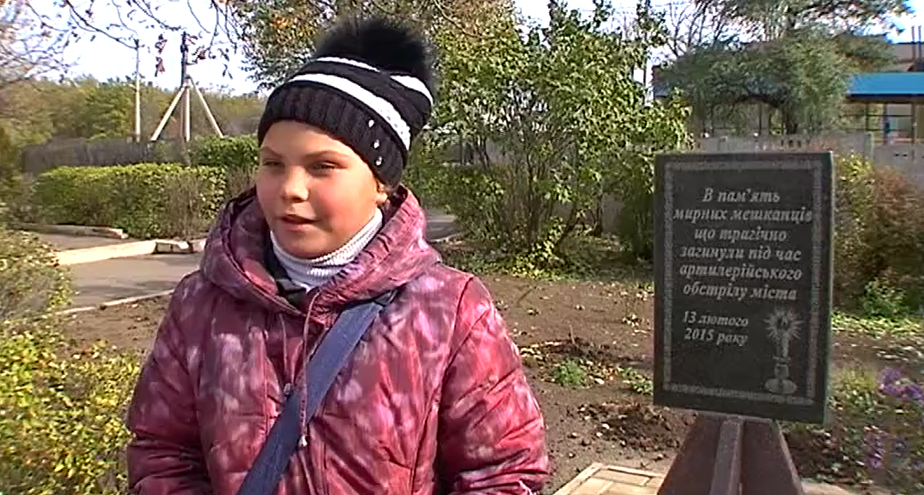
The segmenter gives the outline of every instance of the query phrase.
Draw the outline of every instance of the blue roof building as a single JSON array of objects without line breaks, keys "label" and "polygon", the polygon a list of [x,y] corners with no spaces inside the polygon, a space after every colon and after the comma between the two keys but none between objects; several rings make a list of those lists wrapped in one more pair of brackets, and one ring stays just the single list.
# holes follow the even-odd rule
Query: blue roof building
[{"label": "blue roof building", "polygon": [[[869,73],[860,73],[853,75],[847,94],[848,99],[857,102],[882,103],[909,103],[913,100],[919,100],[924,104],[924,72],[873,72]],[[664,98],[669,95],[670,89],[667,85],[655,78],[653,82],[653,90],[655,98]]]},{"label": "blue roof building", "polygon": [[849,100],[857,102],[884,103],[910,103],[916,100],[924,104],[924,72],[875,72],[854,74],[847,95]]}]

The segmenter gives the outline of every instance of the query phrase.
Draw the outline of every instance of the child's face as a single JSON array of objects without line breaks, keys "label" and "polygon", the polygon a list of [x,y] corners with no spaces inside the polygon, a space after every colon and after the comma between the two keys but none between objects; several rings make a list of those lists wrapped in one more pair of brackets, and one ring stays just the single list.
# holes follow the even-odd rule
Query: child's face
[{"label": "child's face", "polygon": [[268,130],[260,148],[260,165],[256,178],[257,198],[267,222],[284,251],[299,258],[315,258],[332,252],[342,246],[370,221],[376,208],[388,198],[368,166],[350,147],[317,128],[295,121],[275,122]]}]

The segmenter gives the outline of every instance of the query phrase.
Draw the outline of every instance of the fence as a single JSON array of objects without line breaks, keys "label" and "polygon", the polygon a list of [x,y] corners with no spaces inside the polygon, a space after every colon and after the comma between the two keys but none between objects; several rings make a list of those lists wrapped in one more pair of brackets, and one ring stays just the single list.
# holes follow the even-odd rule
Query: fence
[{"label": "fence", "polygon": [[924,144],[892,144],[888,145],[876,146],[873,158],[875,164],[887,164],[904,173],[909,177],[921,184],[924,185]]},{"label": "fence", "polygon": [[58,166],[102,166],[154,162],[185,162],[187,158],[186,147],[181,140],[164,140],[156,142],[133,142],[123,138],[94,140],[72,139],[48,142],[44,144],[27,146],[22,150],[21,158],[23,170],[27,175],[34,176]]},{"label": "fence", "polygon": [[864,133],[854,134],[810,135],[766,136],[749,137],[745,136],[726,136],[700,139],[698,143],[700,150],[707,152],[744,152],[786,150],[831,150],[839,154],[858,154],[872,158],[874,146],[872,134]]},{"label": "fence", "polygon": [[706,152],[743,152],[785,150],[830,150],[838,154],[857,154],[873,161],[875,165],[892,167],[903,172],[910,178],[924,185],[924,144],[875,144],[873,133],[854,133],[848,134],[740,137],[727,137],[703,138],[698,141],[699,150]]}]

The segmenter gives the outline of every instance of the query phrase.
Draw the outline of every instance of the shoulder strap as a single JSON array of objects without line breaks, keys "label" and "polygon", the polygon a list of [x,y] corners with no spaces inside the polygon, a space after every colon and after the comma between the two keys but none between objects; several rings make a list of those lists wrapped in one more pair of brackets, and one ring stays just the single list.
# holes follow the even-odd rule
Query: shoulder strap
[{"label": "shoulder strap", "polygon": [[[307,398],[306,417],[308,421],[314,416],[332,384],[374,319],[394,296],[393,290],[376,299],[362,302],[343,311],[321,343],[306,367]],[[267,439],[241,486],[238,495],[272,495],[276,488],[298,444],[301,433],[301,426],[299,418],[299,406],[303,397],[298,393],[292,393],[288,397],[282,411],[270,431]]]}]

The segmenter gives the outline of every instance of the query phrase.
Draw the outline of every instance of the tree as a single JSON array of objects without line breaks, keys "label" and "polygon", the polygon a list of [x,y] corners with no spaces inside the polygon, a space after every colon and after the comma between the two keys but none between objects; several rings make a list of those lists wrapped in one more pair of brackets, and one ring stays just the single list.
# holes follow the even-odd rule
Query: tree
[{"label": "tree", "polygon": [[[636,29],[612,32],[604,31],[613,14],[610,4],[598,1],[590,20],[552,0],[549,4],[550,23],[548,28],[533,27],[524,38],[514,26],[493,26],[479,38],[461,43],[462,33],[446,30],[439,44],[459,49],[444,51],[441,59],[443,86],[434,135],[461,135],[474,146],[474,165],[463,169],[448,193],[450,209],[469,232],[519,261],[544,266],[566,257],[564,242],[576,233],[589,211],[593,210],[605,192],[615,192],[628,208],[623,209],[640,230],[650,229],[651,160],[653,153],[685,144],[684,109],[672,101],[650,103],[645,101],[645,88],[632,78],[635,70],[643,67],[649,50],[663,42],[663,27],[644,4],[640,6]],[[651,231],[628,233],[628,247],[641,255],[650,254]]]},{"label": "tree", "polygon": [[274,87],[309,58],[316,37],[339,18],[346,15],[360,15],[383,14],[411,22],[432,36],[442,29],[452,29],[475,34],[467,37],[481,36],[480,29],[503,16],[513,19],[513,4],[506,0],[259,0],[235,2],[233,13],[244,40],[241,46],[246,57],[252,77],[266,88]]},{"label": "tree", "polygon": [[99,138],[126,137],[131,135],[133,131],[133,119],[134,89],[127,83],[116,80],[112,80],[97,85],[88,92],[79,112],[83,137],[94,139]]},{"label": "tree", "polygon": [[[184,32],[189,34],[190,53],[193,60],[217,60],[223,62],[227,75],[231,52],[241,50],[248,60],[253,78],[265,87],[272,86],[305,60],[318,33],[339,17],[348,14],[384,13],[413,21],[429,29],[439,24],[452,24],[461,29],[471,17],[468,12],[480,11],[483,4],[506,4],[509,0],[231,0],[186,1],[190,16],[170,17],[163,14],[165,6],[175,11],[179,3],[174,0],[109,0],[104,3],[89,1],[85,3],[67,0],[37,7],[23,0],[15,0],[28,6],[29,10],[47,31],[65,35],[67,39],[104,37],[133,50],[140,31],[157,32],[157,39],[139,40],[144,47],[154,47],[158,73],[162,62],[160,53],[168,39]],[[180,17],[193,20],[185,24],[176,21]]]},{"label": "tree", "polygon": [[717,10],[721,16],[738,25],[749,37],[758,41],[776,40],[806,29],[821,30],[831,33],[853,32],[858,33],[873,28],[896,29],[895,18],[912,12],[907,0],[693,0],[697,5],[704,6]]},{"label": "tree", "polygon": [[889,62],[888,47],[883,37],[866,34],[872,29],[893,26],[893,19],[910,11],[905,0],[823,1],[795,0],[696,0],[698,8],[710,8],[728,23],[738,28],[738,35],[693,47],[661,71],[666,83],[681,90],[700,117],[728,111],[743,103],[762,103],[777,111],[782,130],[788,134],[817,131],[838,125],[850,74],[863,70],[875,70]]},{"label": "tree", "polygon": [[719,9],[714,5],[707,3],[700,3],[691,2],[687,3],[669,3],[665,13],[665,21],[668,31],[666,47],[673,59],[679,58],[695,48],[714,45],[730,38],[732,25],[732,20],[722,15]]},{"label": "tree", "polygon": [[[0,126],[4,126],[11,141],[16,148],[58,139],[106,137],[128,138],[132,135],[134,106],[133,83],[129,78],[101,82],[93,78],[86,77],[67,81],[34,80],[26,84],[17,84],[0,91]],[[255,95],[232,95],[222,90],[203,88],[203,95],[209,103],[212,113],[225,133],[232,135],[254,133],[263,108],[263,100]],[[142,137],[146,139],[150,137],[174,94],[149,82],[141,86],[141,117]],[[192,129],[194,136],[214,134],[203,112],[195,102],[192,108]],[[181,129],[175,111],[164,132],[165,136],[178,136]]]},{"label": "tree", "polygon": [[26,0],[8,0],[0,3],[0,90],[13,84],[38,77],[64,67],[61,56],[67,41],[67,35],[51,29],[34,16]]}]

